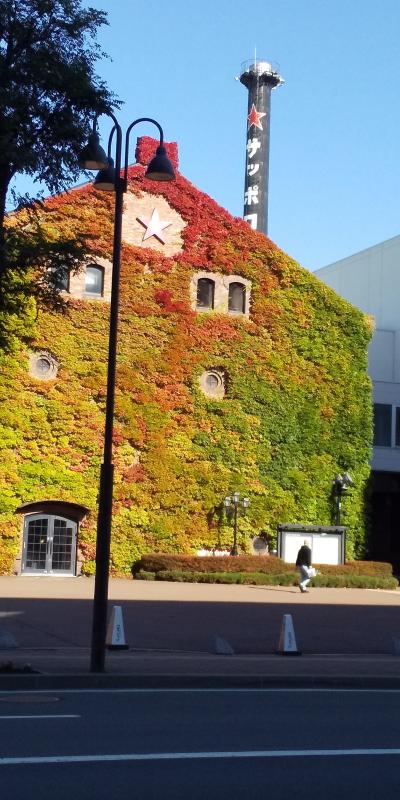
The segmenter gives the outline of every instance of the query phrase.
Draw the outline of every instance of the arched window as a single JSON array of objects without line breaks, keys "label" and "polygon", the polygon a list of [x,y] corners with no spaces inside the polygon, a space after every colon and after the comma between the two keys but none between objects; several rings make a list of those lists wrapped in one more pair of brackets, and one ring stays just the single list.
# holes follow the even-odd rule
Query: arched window
[{"label": "arched window", "polygon": [[229,285],[228,308],[229,311],[237,313],[245,313],[246,301],[246,288],[244,284],[237,282],[231,282]]},{"label": "arched window", "polygon": [[99,297],[103,296],[104,280],[104,268],[92,265],[86,268],[85,283],[85,294],[90,296]]},{"label": "arched window", "polygon": [[213,280],[206,278],[199,278],[197,284],[197,298],[196,305],[198,309],[214,309],[214,299],[215,283]]}]

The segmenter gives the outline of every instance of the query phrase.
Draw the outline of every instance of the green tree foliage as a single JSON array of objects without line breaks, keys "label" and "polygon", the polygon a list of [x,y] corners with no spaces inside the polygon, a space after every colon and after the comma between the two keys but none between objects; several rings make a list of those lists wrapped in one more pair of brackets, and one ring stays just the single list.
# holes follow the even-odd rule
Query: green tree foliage
[{"label": "green tree foliage", "polygon": [[80,0],[0,0],[0,348],[12,350],[18,340],[31,334],[35,303],[34,298],[45,299],[52,305],[61,305],[57,292],[61,270],[74,271],[88,254],[84,238],[50,233],[36,203],[28,213],[29,198],[20,198],[18,204],[26,210],[17,224],[14,219],[10,226],[5,216],[6,202],[10,184],[15,175],[24,173],[33,177],[53,192],[66,188],[79,175],[78,154],[85,142],[94,115],[109,111],[118,104],[104,83],[95,73],[96,62],[103,54],[96,43],[97,30],[106,23],[106,13],[90,8],[83,8]]},{"label": "green tree foliage", "polygon": [[20,341],[31,338],[33,334],[38,304],[63,312],[66,306],[60,293],[63,279],[83,268],[88,258],[96,254],[96,248],[89,235],[65,228],[55,229],[53,223],[47,219],[46,207],[45,203],[29,201],[24,209],[17,215],[8,217],[3,245],[7,268],[1,276],[0,311],[0,349],[8,352],[13,351]]},{"label": "green tree foliage", "polygon": [[0,0],[0,227],[3,226],[7,191],[11,180],[18,172],[33,176],[46,185],[51,192],[65,188],[79,175],[77,156],[85,141],[94,112],[100,113],[111,110],[116,100],[95,73],[95,63],[103,54],[96,44],[96,35],[100,26],[106,24],[106,13],[90,8],[83,8],[80,0]]}]

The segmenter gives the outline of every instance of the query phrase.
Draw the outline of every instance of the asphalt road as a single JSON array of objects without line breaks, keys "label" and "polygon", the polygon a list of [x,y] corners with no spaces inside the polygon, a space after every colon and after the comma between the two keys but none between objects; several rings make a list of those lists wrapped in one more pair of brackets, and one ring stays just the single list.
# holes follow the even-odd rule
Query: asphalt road
[{"label": "asphalt road", "polygon": [[396,691],[288,690],[176,690],[76,691],[0,694],[0,784],[2,797],[12,800],[65,800],[162,799],[221,800],[239,798],[246,800],[268,796],[278,800],[290,798],[347,798],[369,800],[397,798],[400,766],[400,692]]}]

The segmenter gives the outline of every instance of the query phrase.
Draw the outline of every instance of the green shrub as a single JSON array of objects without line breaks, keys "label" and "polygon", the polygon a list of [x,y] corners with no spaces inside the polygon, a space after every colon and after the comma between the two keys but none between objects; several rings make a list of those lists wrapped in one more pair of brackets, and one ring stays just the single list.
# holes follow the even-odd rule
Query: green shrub
[{"label": "green shrub", "polygon": [[134,576],[136,580],[143,580],[154,581],[156,578],[156,574],[153,572],[143,570],[139,570]]},{"label": "green shrub", "polygon": [[161,571],[170,570],[182,572],[192,572],[205,573],[222,572],[227,573],[264,572],[268,574],[280,574],[286,572],[293,571],[293,565],[287,564],[280,559],[275,557],[242,556],[234,557],[229,556],[225,557],[202,557],[187,555],[151,554],[142,557],[132,568],[133,574],[140,570],[151,571],[157,573]]},{"label": "green shrub", "polygon": [[356,588],[364,588],[395,589],[399,586],[396,578],[387,576],[351,575],[329,575],[319,574],[312,581],[312,585],[317,587]]},{"label": "green shrub", "polygon": [[180,582],[186,582],[226,584],[278,585],[292,585],[298,582],[297,574],[293,572],[279,575],[268,575],[264,573],[219,572],[195,572],[171,570],[160,571],[156,575],[156,580]]}]

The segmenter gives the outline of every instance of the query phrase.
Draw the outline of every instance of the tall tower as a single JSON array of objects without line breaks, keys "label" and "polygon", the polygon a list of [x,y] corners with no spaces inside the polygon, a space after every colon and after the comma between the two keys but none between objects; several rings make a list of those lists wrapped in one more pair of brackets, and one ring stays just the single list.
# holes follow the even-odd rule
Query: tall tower
[{"label": "tall tower", "polygon": [[248,88],[248,105],[247,128],[245,182],[244,203],[244,219],[250,223],[251,227],[266,234],[268,233],[268,194],[271,91],[278,86],[285,82],[270,62],[253,59],[242,64],[239,80]]}]

